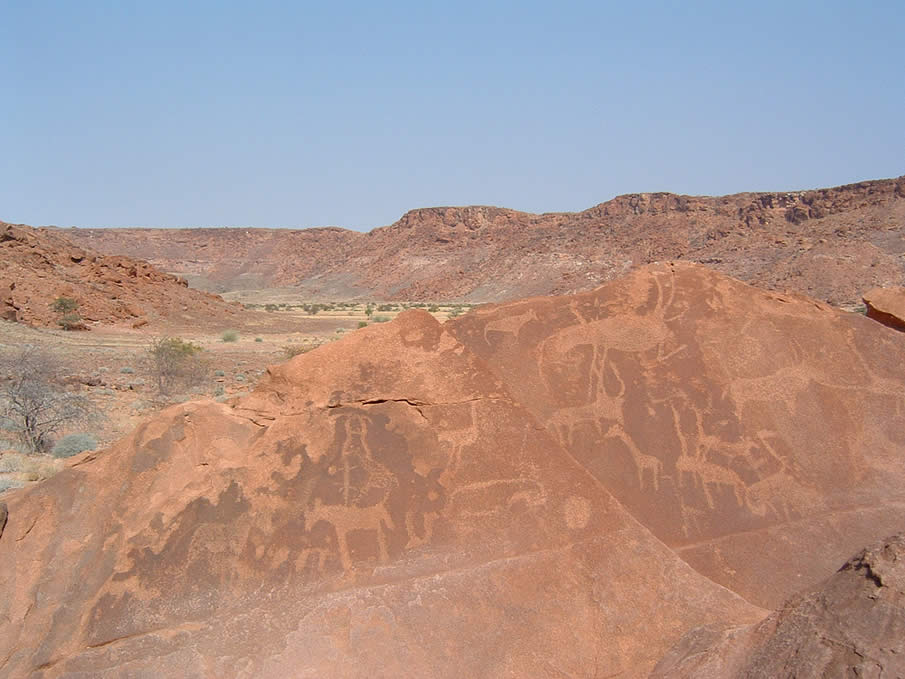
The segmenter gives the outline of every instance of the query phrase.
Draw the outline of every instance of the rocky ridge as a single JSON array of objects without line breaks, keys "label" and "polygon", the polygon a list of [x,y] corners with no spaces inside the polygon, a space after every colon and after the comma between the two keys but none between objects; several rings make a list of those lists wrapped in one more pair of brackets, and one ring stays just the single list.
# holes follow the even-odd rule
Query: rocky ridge
[{"label": "rocky ridge", "polygon": [[145,258],[164,270],[188,276],[193,285],[218,292],[253,287],[294,287],[306,298],[370,298],[420,301],[451,300],[493,302],[535,295],[584,291],[650,262],[679,259],[697,262],[764,288],[795,291],[838,305],[859,303],[862,292],[879,285],[905,284],[905,177],[806,191],[737,194],[723,197],[684,196],[667,193],[645,193],[620,196],[582,212],[534,214],[483,206],[416,209],[407,213],[395,224],[361,233],[335,228],[307,229],[70,229],[62,232],[73,241],[99,251]]}]

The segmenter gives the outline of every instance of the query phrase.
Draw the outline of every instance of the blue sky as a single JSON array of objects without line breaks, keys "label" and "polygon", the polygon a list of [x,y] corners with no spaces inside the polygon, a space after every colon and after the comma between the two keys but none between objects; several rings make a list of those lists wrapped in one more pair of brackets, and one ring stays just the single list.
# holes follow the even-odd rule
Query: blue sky
[{"label": "blue sky", "polygon": [[810,188],[905,174],[905,2],[567,2],[282,2],[1,0],[0,5],[0,219],[23,223],[89,226],[341,226],[364,229],[393,222],[407,209],[436,205],[491,204],[531,211],[581,210],[622,193],[662,190],[695,194]]}]

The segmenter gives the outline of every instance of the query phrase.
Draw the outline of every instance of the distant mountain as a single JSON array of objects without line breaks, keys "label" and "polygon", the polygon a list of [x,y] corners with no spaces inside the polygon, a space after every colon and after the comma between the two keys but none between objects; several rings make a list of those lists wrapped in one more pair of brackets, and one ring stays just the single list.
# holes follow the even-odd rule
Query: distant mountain
[{"label": "distant mountain", "polygon": [[905,284],[905,176],[826,189],[772,193],[744,193],[721,197],[696,197],[662,193],[631,194],[619,197],[579,213],[534,214],[483,206],[429,208],[410,211],[394,224],[362,233],[332,227],[300,230],[262,229],[69,229],[61,232],[75,243],[108,254],[123,254],[148,260],[160,268],[187,278],[193,286],[217,292],[249,288],[296,287],[301,297],[338,299],[367,298],[420,301],[447,300],[486,302],[589,289],[647,263],[666,260],[691,260],[765,288],[797,291],[837,305],[856,303],[869,287]]}]

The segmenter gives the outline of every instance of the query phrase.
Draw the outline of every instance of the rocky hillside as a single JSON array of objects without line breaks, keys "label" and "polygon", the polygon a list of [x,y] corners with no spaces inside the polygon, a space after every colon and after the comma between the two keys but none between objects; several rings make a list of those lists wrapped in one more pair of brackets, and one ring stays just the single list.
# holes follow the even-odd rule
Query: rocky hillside
[{"label": "rocky hillside", "polygon": [[109,323],[129,323],[138,326],[163,320],[178,320],[185,323],[215,317],[223,319],[237,313],[237,308],[215,295],[188,288],[185,280],[158,270],[146,262],[119,255],[100,255],[74,245],[56,231],[0,222],[0,318],[40,326],[56,327],[62,314],[51,307],[58,297],[70,298],[78,304],[76,311],[84,327]]},{"label": "rocky hillside", "polygon": [[[684,671],[694,630],[711,629],[705,649],[725,630],[759,630],[744,639],[738,667],[758,667],[775,631],[810,653],[814,640],[794,630],[795,609],[807,611],[815,630],[840,631],[822,602],[845,596],[846,582],[770,617],[789,598],[824,581],[855,551],[901,529],[905,515],[905,334],[803,297],[765,292],[696,265],[667,263],[646,267],[590,292],[489,306],[441,324],[424,311],[409,311],[274,367],[253,393],[230,403],[196,402],[169,407],[108,450],[73,457],[65,471],[41,484],[4,495],[8,513],[0,548],[0,676],[368,677],[647,676],[662,661]],[[893,619],[890,639],[901,638],[901,616],[864,600],[840,641],[854,650],[818,667],[856,667],[864,628]],[[896,592],[876,605],[900,605],[901,577],[872,556],[861,561]]]},{"label": "rocky hillside", "polygon": [[298,230],[231,229],[70,229],[62,232],[75,243],[109,254],[124,254],[148,260],[164,270],[188,277],[193,286],[215,291],[249,288],[293,286],[306,298],[374,298],[422,301],[449,300],[484,302],[589,289],[650,262],[679,259],[700,263],[768,289],[797,291],[837,305],[859,303],[861,294],[872,287],[905,284],[905,177],[826,189],[778,193],[746,193],[714,198],[661,193],[624,195],[579,213],[531,214],[493,207],[431,208],[411,211],[393,225],[362,233],[333,228]]}]

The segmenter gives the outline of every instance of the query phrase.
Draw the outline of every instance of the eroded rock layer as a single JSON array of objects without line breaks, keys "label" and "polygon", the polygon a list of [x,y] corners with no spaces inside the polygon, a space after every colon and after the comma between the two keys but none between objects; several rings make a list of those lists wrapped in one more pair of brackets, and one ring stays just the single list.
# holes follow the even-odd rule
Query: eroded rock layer
[{"label": "eroded rock layer", "polygon": [[80,244],[101,252],[144,258],[160,268],[188,277],[193,286],[215,291],[289,286],[306,298],[494,302],[550,293],[570,293],[590,289],[648,263],[676,259],[697,262],[764,288],[796,291],[836,305],[857,305],[863,292],[878,285],[905,285],[905,176],[818,190],[739,194],[715,197],[652,193],[622,195],[581,212],[535,214],[484,206],[413,209],[392,225],[362,233],[336,228],[302,229],[68,229],[62,234]]},{"label": "eroded rock layer", "polygon": [[171,407],[108,450],[75,457],[66,471],[35,487],[7,494],[8,520],[0,547],[0,674],[7,676],[375,677],[644,676],[691,630],[741,628],[761,622],[775,602],[826,577],[854,548],[886,534],[903,519],[905,399],[903,336],[856,314],[844,314],[804,299],[777,297],[692,265],[658,265],[584,295],[533,300],[485,309],[442,325],[425,312],[406,312],[393,322],[369,327],[275,368],[254,393],[233,404],[192,403]]}]

